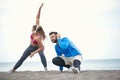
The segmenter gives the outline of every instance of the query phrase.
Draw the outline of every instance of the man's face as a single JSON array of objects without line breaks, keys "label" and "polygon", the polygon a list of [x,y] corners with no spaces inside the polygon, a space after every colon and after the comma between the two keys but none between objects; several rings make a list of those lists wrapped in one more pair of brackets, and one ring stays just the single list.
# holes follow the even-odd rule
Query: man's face
[{"label": "man's face", "polygon": [[53,43],[57,43],[57,36],[55,34],[51,34],[50,37],[50,38]]}]

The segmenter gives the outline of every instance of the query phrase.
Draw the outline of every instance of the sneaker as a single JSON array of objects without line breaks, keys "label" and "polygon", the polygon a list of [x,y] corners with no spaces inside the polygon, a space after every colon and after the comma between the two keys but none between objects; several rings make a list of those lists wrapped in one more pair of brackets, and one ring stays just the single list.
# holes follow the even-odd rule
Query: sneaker
[{"label": "sneaker", "polygon": [[44,72],[47,72],[48,71],[47,67],[44,67]]},{"label": "sneaker", "polygon": [[72,72],[72,65],[69,69],[68,67],[68,71],[71,72]]},{"label": "sneaker", "polygon": [[11,69],[8,73],[14,73],[15,71],[15,69]]},{"label": "sneaker", "polygon": [[75,73],[79,74],[80,72],[79,68],[74,68],[76,67],[72,68],[72,71]]}]

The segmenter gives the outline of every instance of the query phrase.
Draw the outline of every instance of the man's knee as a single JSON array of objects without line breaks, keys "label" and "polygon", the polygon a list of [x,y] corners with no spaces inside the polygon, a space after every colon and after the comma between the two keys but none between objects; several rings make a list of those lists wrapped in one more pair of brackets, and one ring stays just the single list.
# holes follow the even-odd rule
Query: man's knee
[{"label": "man's knee", "polygon": [[56,57],[52,59],[52,63],[55,64],[56,64],[57,60],[57,57]]},{"label": "man's knee", "polygon": [[65,63],[63,59],[59,57],[56,57],[52,59],[52,63],[59,66],[60,65],[65,65]]},{"label": "man's knee", "polygon": [[80,61],[76,59],[76,60],[73,61],[73,62],[74,67],[77,67],[75,68],[80,67],[81,63]]}]

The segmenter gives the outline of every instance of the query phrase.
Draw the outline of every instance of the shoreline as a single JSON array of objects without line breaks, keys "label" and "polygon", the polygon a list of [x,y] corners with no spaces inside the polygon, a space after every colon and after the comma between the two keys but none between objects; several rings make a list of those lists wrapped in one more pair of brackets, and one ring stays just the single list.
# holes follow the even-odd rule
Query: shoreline
[{"label": "shoreline", "polygon": [[60,79],[65,80],[120,80],[120,70],[81,70],[79,74],[78,74],[71,72],[68,71],[60,72],[56,70],[51,70],[46,72],[42,71],[17,71],[13,73],[4,72],[0,72],[0,80],[62,80]]}]

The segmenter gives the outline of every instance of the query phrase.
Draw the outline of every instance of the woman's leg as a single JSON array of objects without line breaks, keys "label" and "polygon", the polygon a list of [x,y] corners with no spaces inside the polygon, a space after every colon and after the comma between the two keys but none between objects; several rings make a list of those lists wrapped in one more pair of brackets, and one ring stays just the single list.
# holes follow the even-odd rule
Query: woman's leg
[{"label": "woman's leg", "polygon": [[47,63],[46,58],[43,51],[39,53],[39,55],[41,59],[41,61],[45,69],[46,72],[47,70]]},{"label": "woman's leg", "polygon": [[13,72],[18,68],[21,66],[24,61],[31,53],[31,52],[35,50],[35,48],[31,46],[27,46],[29,47],[26,49],[21,57],[15,65],[13,69]]}]

